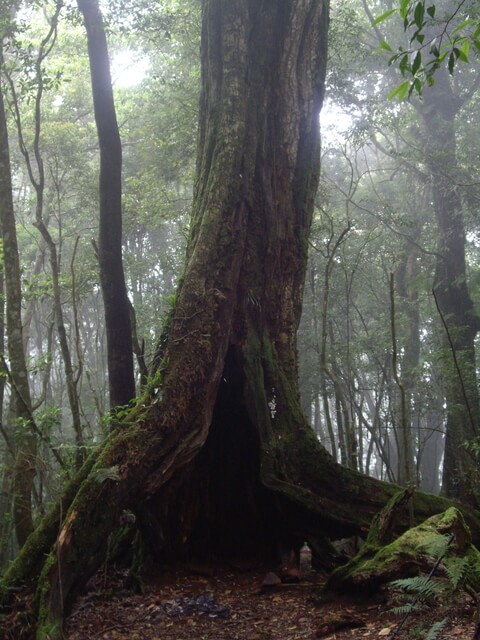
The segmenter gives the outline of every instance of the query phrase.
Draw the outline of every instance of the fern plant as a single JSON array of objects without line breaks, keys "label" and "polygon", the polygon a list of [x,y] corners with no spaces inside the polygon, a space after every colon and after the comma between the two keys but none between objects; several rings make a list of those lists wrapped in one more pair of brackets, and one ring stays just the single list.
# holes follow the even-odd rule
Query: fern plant
[{"label": "fern plant", "polygon": [[[474,570],[471,559],[467,556],[463,557],[450,556],[443,564],[444,572],[447,579],[440,580],[433,575],[446,555],[453,536],[448,539],[441,535],[434,535],[422,544],[422,550],[432,557],[437,556],[437,560],[428,576],[418,576],[390,581],[390,586],[402,592],[400,596],[404,601],[390,610],[394,613],[403,616],[402,620],[392,635],[391,640],[398,637],[400,631],[412,613],[420,612],[446,601],[463,588],[470,594],[469,578]],[[422,637],[428,640],[436,640],[448,621],[448,617],[433,623]],[[415,627],[415,638],[419,637],[419,628]]]},{"label": "fern plant", "polygon": [[416,576],[407,578],[401,579],[390,582],[390,586],[403,592],[401,597],[408,602],[393,608],[392,612],[398,615],[403,615],[408,612],[419,611],[423,610],[425,606],[431,606],[440,599],[445,590],[441,583],[426,576]]},{"label": "fern plant", "polygon": [[430,628],[425,639],[426,640],[436,640],[439,638],[439,634],[444,628],[448,622],[448,618],[445,618],[441,621],[435,622]]},{"label": "fern plant", "polygon": [[426,536],[418,546],[419,551],[422,551],[426,555],[435,558],[443,557],[445,554],[451,541],[451,537],[445,534],[435,533],[431,533],[430,535]]},{"label": "fern plant", "polygon": [[471,559],[467,557],[451,557],[445,567],[445,572],[453,591],[455,591],[463,587],[468,581],[469,575],[472,570],[472,566]]}]

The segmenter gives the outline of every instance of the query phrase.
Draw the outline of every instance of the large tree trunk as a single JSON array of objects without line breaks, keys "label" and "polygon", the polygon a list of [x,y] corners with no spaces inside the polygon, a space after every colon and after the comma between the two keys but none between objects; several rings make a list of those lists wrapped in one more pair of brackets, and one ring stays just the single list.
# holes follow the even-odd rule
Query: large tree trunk
[{"label": "large tree trunk", "polygon": [[[278,545],[292,546],[306,539],[319,551],[325,539],[366,532],[373,515],[396,489],[338,466],[320,445],[301,413],[298,390],[295,335],[299,319],[307,253],[307,242],[319,169],[318,116],[322,101],[326,54],[327,3],[316,0],[204,0],[202,53],[203,85],[197,175],[192,226],[185,272],[178,289],[176,303],[159,348],[156,377],[123,426],[111,434],[87,478],[82,483],[61,526],[58,538],[39,580],[40,609],[38,637],[60,638],[63,618],[79,589],[105,559],[107,541],[123,509],[133,510],[150,551],[169,557],[214,552],[253,557],[272,557]],[[22,554],[7,576],[10,586],[35,569],[34,558]],[[419,496],[415,506],[418,518],[444,508],[447,501]],[[40,559],[43,542],[29,546]],[[58,512],[51,517],[49,526],[53,528]]]}]

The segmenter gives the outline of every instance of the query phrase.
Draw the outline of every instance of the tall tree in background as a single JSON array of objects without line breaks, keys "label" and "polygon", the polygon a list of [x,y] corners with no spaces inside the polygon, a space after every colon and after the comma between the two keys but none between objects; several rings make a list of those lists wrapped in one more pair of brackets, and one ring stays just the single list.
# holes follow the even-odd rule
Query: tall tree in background
[{"label": "tall tree in background", "polygon": [[444,67],[436,73],[434,85],[425,89],[423,103],[419,108],[425,127],[425,152],[438,230],[438,242],[434,283],[434,293],[443,324],[444,364],[442,377],[445,388],[447,415],[445,453],[443,471],[443,490],[446,495],[479,506],[477,461],[464,444],[480,436],[480,408],[476,370],[475,339],[480,329],[480,319],[475,310],[469,291],[465,254],[466,236],[463,212],[463,204],[459,189],[461,178],[457,160],[456,119],[462,106],[471,98],[480,83],[478,75],[471,82],[470,87],[461,94],[453,90],[452,81]]},{"label": "tall tree in background", "polygon": [[405,96],[409,90],[422,95],[422,100],[414,103],[423,125],[424,151],[438,234],[433,292],[443,328],[442,380],[447,410],[445,446],[443,469],[443,493],[478,507],[479,503],[477,461],[468,448],[468,443],[474,441],[480,435],[480,408],[475,349],[475,338],[480,329],[480,318],[476,311],[470,294],[466,261],[466,238],[460,169],[457,159],[457,122],[461,111],[476,92],[480,84],[478,72],[460,68],[457,61],[467,62],[471,43],[478,49],[478,8],[476,3],[466,3],[447,0],[440,0],[425,11],[424,4],[413,2],[401,3],[399,11],[410,46],[399,50],[390,62],[397,60],[405,80],[392,93]]},{"label": "tall tree in background", "polygon": [[122,149],[114,102],[107,43],[103,19],[97,0],[78,0],[78,6],[83,16],[87,35],[95,116],[100,149],[100,214],[98,255],[105,312],[110,399],[111,408],[129,403],[135,396],[135,388],[130,310],[125,281],[122,256]]},{"label": "tall tree in background", "polygon": [[9,364],[9,375],[15,418],[18,424],[17,437],[12,436],[9,444],[17,443],[16,449],[13,478],[15,531],[20,548],[33,530],[32,491],[36,471],[37,437],[34,430],[29,382],[23,339],[21,304],[22,300],[20,264],[18,249],[12,191],[10,157],[6,117],[2,87],[0,85],[0,222],[2,235],[5,278],[6,310],[6,322]]},{"label": "tall tree in background", "polygon": [[[402,111],[411,115],[395,135],[388,127],[388,120],[393,121],[393,112],[383,118],[384,126],[380,125],[382,118],[362,114],[365,120],[371,119],[372,142],[389,158],[397,161],[397,170],[411,172],[412,178],[417,179],[421,192],[429,194],[423,205],[423,198],[415,197],[415,206],[420,210],[424,207],[428,219],[433,219],[438,239],[437,246],[431,247],[423,241],[416,247],[435,254],[435,265],[431,275],[436,307],[434,325],[441,327],[443,345],[441,358],[431,353],[426,358],[435,361],[429,380],[439,379],[443,388],[437,407],[446,406],[446,420],[438,419],[436,428],[446,432],[443,472],[443,490],[445,495],[478,505],[477,461],[465,445],[478,437],[479,421],[479,405],[475,358],[475,338],[479,328],[479,320],[470,294],[466,258],[465,199],[468,169],[460,167],[457,158],[457,130],[462,111],[474,95],[479,85],[478,73],[468,67],[449,65],[454,77],[442,65],[434,72],[432,86],[420,81],[427,65],[435,60],[433,49],[429,52],[443,19],[445,28],[452,33],[452,41],[456,38],[455,27],[469,16],[462,14],[457,3],[437,2],[435,19],[431,19],[430,12],[424,12],[422,3],[412,2],[405,22],[408,42],[414,48],[419,44],[418,58],[411,54],[411,49],[405,45],[402,20],[401,35],[375,20],[366,2],[362,2],[372,29],[373,41],[382,42],[382,48],[393,61],[389,42],[398,37],[402,38],[401,69],[407,79],[390,92],[392,96],[406,96],[410,87],[414,89],[413,105],[404,105]],[[412,397],[412,381],[418,382],[415,361],[420,364],[425,356],[419,354],[414,339],[405,341],[398,373],[403,380],[404,406],[420,406]],[[415,317],[414,306],[408,302],[400,263],[397,275],[398,292],[402,299],[403,315],[410,320],[412,331],[423,330]],[[356,86],[346,81],[346,99],[352,104],[363,110]],[[410,411],[404,413],[404,421],[413,439],[415,414]],[[390,83],[398,83],[393,64],[387,77]],[[376,90],[367,80],[364,86],[366,94],[375,94]],[[400,203],[394,224],[399,226],[401,211],[406,206]],[[384,3],[385,17],[391,13],[389,3]],[[423,87],[422,99],[418,101],[418,87]],[[412,249],[419,238],[412,235]],[[419,139],[423,142],[421,150],[416,146]],[[401,12],[409,8],[403,2]],[[399,228],[400,234],[405,237],[405,230]],[[415,142],[409,130],[417,136]],[[401,463],[406,455],[399,455]],[[468,45],[468,40],[462,40],[463,45]],[[477,11],[472,5],[468,10]],[[386,225],[392,222],[386,217]],[[432,445],[436,438],[430,437]]]}]

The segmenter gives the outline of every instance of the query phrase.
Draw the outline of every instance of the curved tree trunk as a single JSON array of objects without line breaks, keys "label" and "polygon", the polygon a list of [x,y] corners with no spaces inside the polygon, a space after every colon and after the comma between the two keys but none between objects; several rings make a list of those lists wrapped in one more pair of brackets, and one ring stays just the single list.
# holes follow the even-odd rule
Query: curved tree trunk
[{"label": "curved tree trunk", "polygon": [[[278,545],[291,547],[307,538],[315,550],[328,549],[324,538],[366,532],[372,517],[397,489],[336,465],[306,423],[299,404],[295,339],[300,312],[307,253],[307,241],[319,168],[318,116],[322,100],[326,53],[327,3],[316,0],[204,0],[202,53],[203,85],[198,161],[192,226],[184,276],[179,286],[174,309],[160,345],[156,377],[127,420],[109,438],[73,500],[38,583],[40,605],[38,638],[60,639],[62,621],[77,592],[105,558],[108,536],[117,525],[122,509],[132,509],[150,551],[167,557],[218,552],[272,558]],[[418,496],[415,513],[420,517],[445,508],[446,500]],[[34,564],[23,553],[13,566],[6,583],[17,583]],[[44,546],[40,539],[32,552],[40,555]]]},{"label": "curved tree trunk", "polygon": [[135,387],[130,306],[126,288],[122,256],[122,151],[113,95],[106,35],[98,0],[78,0],[77,4],[83,16],[87,35],[95,118],[100,150],[100,176],[99,180],[100,212],[98,257],[100,268],[100,276],[105,312],[105,324],[107,339],[107,353],[110,399],[110,408],[128,404],[136,395]]}]

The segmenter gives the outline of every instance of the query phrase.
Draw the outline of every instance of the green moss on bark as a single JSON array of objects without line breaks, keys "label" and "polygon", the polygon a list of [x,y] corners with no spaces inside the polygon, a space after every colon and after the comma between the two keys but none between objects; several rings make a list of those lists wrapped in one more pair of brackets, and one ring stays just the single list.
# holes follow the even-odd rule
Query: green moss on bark
[{"label": "green moss on bark", "polygon": [[346,565],[333,572],[327,584],[327,588],[335,590],[352,590],[373,591],[391,580],[418,574],[422,570],[427,572],[432,568],[439,557],[443,556],[442,562],[447,568],[459,558],[466,558],[470,566],[467,578],[470,586],[477,592],[480,588],[480,554],[471,542],[471,534],[460,511],[454,507],[450,507],[446,512],[432,516],[419,525],[408,530],[389,544],[380,547],[375,535],[370,538],[355,557]]},{"label": "green moss on bark", "polygon": [[98,450],[91,454],[80,470],[68,485],[61,500],[57,502],[28,539],[17,557],[4,574],[0,582],[0,607],[6,606],[10,600],[14,591],[27,582],[34,582],[40,571],[45,557],[49,552],[58,532],[61,520],[73,501],[80,487],[90,472],[102,450]]}]

